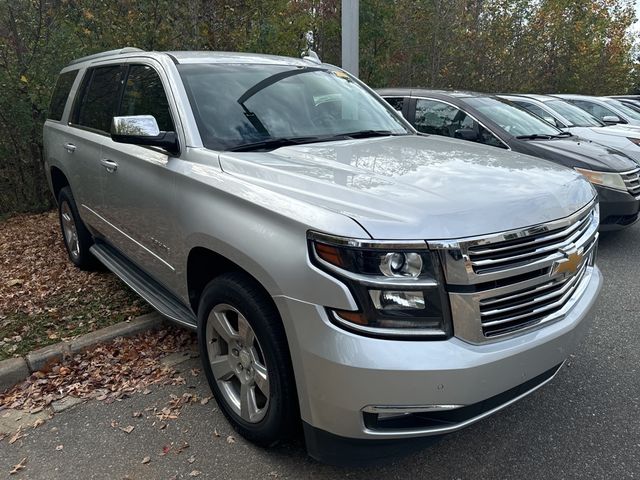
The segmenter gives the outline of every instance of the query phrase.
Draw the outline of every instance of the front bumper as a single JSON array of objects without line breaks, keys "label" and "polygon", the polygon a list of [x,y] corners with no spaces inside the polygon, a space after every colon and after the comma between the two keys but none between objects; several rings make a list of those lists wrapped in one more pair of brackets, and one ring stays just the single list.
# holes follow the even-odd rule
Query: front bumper
[{"label": "front bumper", "polygon": [[[439,405],[474,406],[524,384],[547,372],[552,372],[563,363],[585,332],[592,317],[592,308],[601,287],[602,276],[595,266],[582,297],[563,318],[542,328],[498,342],[478,345],[467,343],[455,337],[445,341],[399,341],[364,337],[342,330],[330,322],[323,307],[284,297],[275,297],[287,331],[299,396],[301,415],[306,428],[351,441],[376,439],[385,441],[436,435],[459,429],[491,414],[521,397],[516,394],[498,405],[486,403],[487,407],[457,422],[448,422],[445,429],[422,424],[388,428],[374,428],[366,420],[365,409],[372,406],[410,406]],[[536,388],[531,388],[520,393],[527,394]]]},{"label": "front bumper", "polygon": [[606,231],[619,230],[628,227],[637,221],[639,217],[640,205],[640,198],[636,198],[627,192],[620,191],[598,186],[596,186],[600,208],[600,231]]}]

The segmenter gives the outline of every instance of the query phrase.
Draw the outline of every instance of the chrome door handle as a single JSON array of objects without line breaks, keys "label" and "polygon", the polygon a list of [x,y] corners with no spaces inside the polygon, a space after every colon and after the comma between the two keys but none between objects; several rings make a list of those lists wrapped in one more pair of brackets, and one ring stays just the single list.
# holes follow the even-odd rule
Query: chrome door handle
[{"label": "chrome door handle", "polygon": [[70,143],[66,143],[64,146],[64,147],[69,153],[73,153],[76,149],[76,147],[74,144]]},{"label": "chrome door handle", "polygon": [[117,169],[118,165],[117,163],[111,160],[107,159],[101,159],[100,162],[103,167],[110,173],[114,173]]}]

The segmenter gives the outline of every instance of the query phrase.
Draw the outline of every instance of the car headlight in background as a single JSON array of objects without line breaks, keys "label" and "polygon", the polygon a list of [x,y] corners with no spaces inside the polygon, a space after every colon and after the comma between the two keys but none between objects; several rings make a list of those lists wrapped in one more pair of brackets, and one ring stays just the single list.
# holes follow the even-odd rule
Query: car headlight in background
[{"label": "car headlight in background", "polygon": [[397,242],[360,240],[333,236],[310,231],[308,235],[311,261],[319,268],[343,281],[349,288],[359,306],[359,311],[349,311],[329,309],[329,315],[333,322],[354,331],[375,336],[446,338],[451,335],[451,324],[447,296],[443,286],[441,268],[436,256],[429,251],[426,242]]},{"label": "car headlight in background", "polygon": [[627,187],[623,179],[620,174],[613,172],[605,172],[595,171],[579,168],[575,168],[576,171],[584,176],[593,184],[602,186],[622,191],[627,191]]}]

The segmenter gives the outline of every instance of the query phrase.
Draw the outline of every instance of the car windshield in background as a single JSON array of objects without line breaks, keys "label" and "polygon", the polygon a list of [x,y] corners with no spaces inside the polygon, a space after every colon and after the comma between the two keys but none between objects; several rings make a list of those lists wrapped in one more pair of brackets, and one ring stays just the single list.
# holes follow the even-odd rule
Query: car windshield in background
[{"label": "car windshield in background", "polygon": [[475,97],[470,98],[466,98],[465,102],[479,111],[510,134],[516,137],[554,137],[563,133],[562,132],[536,116],[510,103],[489,97]]},{"label": "car windshield in background", "polygon": [[617,100],[611,99],[604,102],[611,105],[624,114],[629,117],[635,120],[640,120],[640,112],[639,112]]},{"label": "car windshield in background", "polygon": [[178,66],[190,100],[204,145],[213,150],[235,150],[267,149],[285,145],[354,137],[410,134],[392,108],[381,102],[344,72],[320,67],[299,67],[288,65],[272,65],[188,64]]},{"label": "car windshield in background", "polygon": [[599,121],[599,120],[580,108],[561,100],[552,100],[545,102],[547,106],[564,117],[571,122],[571,126],[584,127],[600,127],[605,125]]}]

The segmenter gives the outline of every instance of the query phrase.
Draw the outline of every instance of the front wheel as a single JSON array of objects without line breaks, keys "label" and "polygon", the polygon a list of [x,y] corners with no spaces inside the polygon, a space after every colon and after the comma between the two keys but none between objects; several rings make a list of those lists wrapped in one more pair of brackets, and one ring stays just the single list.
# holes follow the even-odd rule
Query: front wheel
[{"label": "front wheel", "polygon": [[221,275],[208,284],[202,295],[199,307],[198,340],[205,373],[211,389],[223,413],[237,431],[247,439],[257,444],[267,446],[291,436],[299,422],[297,399],[295,385],[285,333],[279,315],[267,293],[249,276],[239,271]]}]

